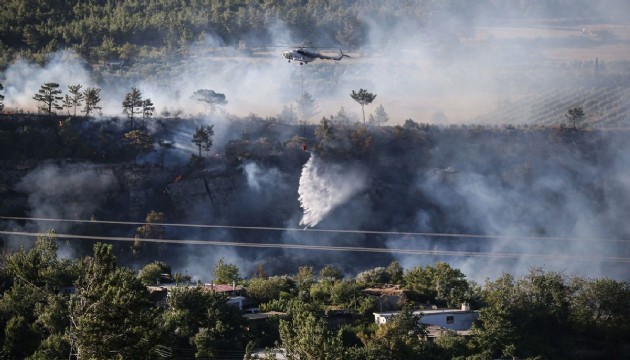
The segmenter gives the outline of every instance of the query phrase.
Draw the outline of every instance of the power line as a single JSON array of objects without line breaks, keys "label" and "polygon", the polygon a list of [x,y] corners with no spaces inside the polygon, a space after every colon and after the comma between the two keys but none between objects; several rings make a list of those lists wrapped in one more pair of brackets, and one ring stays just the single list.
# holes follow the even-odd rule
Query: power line
[{"label": "power line", "polygon": [[468,234],[464,233],[415,232],[383,231],[366,230],[334,229],[297,228],[279,227],[245,226],[225,225],[216,225],[176,223],[155,223],[122,221],[67,219],[57,218],[16,217],[4,216],[0,216],[0,220],[13,220],[41,222],[61,222],[80,223],[103,224],[128,225],[149,225],[171,227],[189,227],[194,228],[227,229],[265,231],[303,232],[376,235],[387,235],[417,237],[433,237],[454,238],[477,239],[529,240],[556,241],[608,242],[623,243],[630,243],[630,240],[617,239],[575,237],[529,236],[503,235]]},{"label": "power line", "polygon": [[[132,242],[136,241],[156,243],[164,243],[194,245],[263,248],[298,250],[352,252],[397,254],[412,255],[448,256],[463,257],[498,258],[510,259],[527,258],[554,261],[585,261],[608,262],[630,263],[630,258],[626,257],[592,256],[548,254],[516,253],[501,253],[460,251],[387,248],[343,246],[301,244],[266,243],[205,240],[177,239],[142,239],[127,237],[98,236],[70,234],[54,234],[60,239],[76,239],[110,241]],[[0,231],[0,234],[31,237],[50,236],[50,233],[14,231]]]}]

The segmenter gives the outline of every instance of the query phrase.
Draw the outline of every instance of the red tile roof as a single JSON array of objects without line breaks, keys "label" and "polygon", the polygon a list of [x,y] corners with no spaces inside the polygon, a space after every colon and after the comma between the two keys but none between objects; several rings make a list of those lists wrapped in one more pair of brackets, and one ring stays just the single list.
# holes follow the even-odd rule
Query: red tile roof
[{"label": "red tile roof", "polygon": [[239,285],[233,287],[233,285],[221,284],[204,284],[204,289],[206,289],[210,291],[219,292],[224,292],[241,291],[243,288]]}]

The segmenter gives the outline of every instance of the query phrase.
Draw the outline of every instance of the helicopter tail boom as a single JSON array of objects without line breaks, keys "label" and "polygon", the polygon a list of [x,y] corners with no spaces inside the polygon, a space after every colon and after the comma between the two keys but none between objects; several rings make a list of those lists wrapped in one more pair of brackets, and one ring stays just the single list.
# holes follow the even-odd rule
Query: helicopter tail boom
[{"label": "helicopter tail boom", "polygon": [[321,55],[320,58],[322,59],[339,61],[342,60],[343,57],[351,57],[348,55],[343,53],[343,52],[340,48],[339,53],[339,55],[337,56],[329,56]]}]

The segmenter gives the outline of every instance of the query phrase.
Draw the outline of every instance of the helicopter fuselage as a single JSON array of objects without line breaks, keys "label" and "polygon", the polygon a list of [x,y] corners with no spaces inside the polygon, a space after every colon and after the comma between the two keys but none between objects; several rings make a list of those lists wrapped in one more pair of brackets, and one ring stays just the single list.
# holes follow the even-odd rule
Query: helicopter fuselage
[{"label": "helicopter fuselage", "polygon": [[300,65],[306,64],[313,61],[317,59],[328,60],[334,60],[338,61],[345,57],[349,57],[340,50],[339,56],[330,56],[324,55],[320,53],[312,52],[299,48],[286,51],[282,54],[283,58],[287,59],[288,62],[295,61],[300,63]]}]

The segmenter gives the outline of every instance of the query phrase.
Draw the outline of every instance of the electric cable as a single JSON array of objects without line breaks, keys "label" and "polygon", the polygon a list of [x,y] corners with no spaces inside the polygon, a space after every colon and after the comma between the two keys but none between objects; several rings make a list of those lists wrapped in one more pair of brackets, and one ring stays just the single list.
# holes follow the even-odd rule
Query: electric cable
[{"label": "electric cable", "polygon": [[[317,245],[303,244],[267,243],[206,240],[178,239],[147,239],[141,238],[85,235],[69,234],[53,234],[59,239],[80,239],[96,241],[110,241],[133,242],[138,241],[143,242],[194,245],[264,248],[299,250],[328,251],[374,253],[387,253],[392,254],[415,255],[496,258],[512,259],[523,258],[541,259],[552,261],[588,261],[607,262],[630,263],[630,257],[594,256],[588,255],[544,254],[522,253],[508,253],[436,250],[393,248],[360,247],[350,246]],[[50,236],[50,233],[15,231],[0,231],[0,234],[27,237]]]},{"label": "electric cable", "polygon": [[133,225],[138,226],[145,225],[149,225],[169,227],[188,227],[197,228],[220,229],[250,230],[259,231],[307,232],[316,233],[362,234],[367,235],[384,235],[416,237],[432,237],[455,238],[480,239],[528,240],[559,241],[607,242],[624,243],[630,243],[630,240],[597,238],[575,237],[533,236],[501,235],[472,234],[466,233],[415,232],[387,231],[341,229],[292,228],[288,227],[241,226],[229,225],[197,224],[175,223],[155,223],[124,221],[94,220],[67,219],[59,218],[16,217],[6,216],[0,216],[0,220],[34,221],[35,222],[59,222],[82,223],[124,225]]}]

